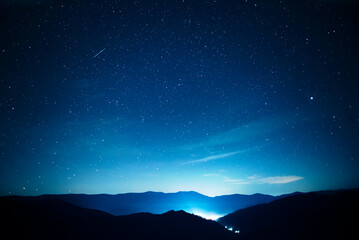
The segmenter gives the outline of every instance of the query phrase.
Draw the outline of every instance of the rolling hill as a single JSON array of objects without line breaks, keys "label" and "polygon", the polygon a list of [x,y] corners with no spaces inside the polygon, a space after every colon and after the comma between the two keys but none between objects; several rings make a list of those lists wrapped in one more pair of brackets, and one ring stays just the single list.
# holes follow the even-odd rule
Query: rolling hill
[{"label": "rolling hill", "polygon": [[80,207],[99,210],[109,213],[116,216],[121,215],[125,215],[142,212],[147,212],[155,214],[160,214],[172,210],[183,210],[190,213],[194,213],[205,217],[210,216],[222,216],[236,210],[263,203],[268,203],[283,196],[276,197],[262,194],[244,195],[238,194],[210,197],[194,192],[181,192],[173,193],[151,192],[143,193],[130,193],[113,195],[103,194],[94,195],[78,194],[50,195],[45,195],[33,197],[27,197],[17,196],[16,198],[26,201],[51,200],[60,200]]},{"label": "rolling hill", "polygon": [[18,198],[6,197],[8,198],[0,198],[0,206],[2,225],[2,234],[12,239],[160,239],[225,239],[237,239],[239,236],[227,230],[215,221],[206,220],[195,215],[189,214],[183,211],[170,211],[161,215],[146,213],[139,213],[126,216],[116,216],[96,210],[81,208],[59,200],[22,201]]},{"label": "rolling hill", "polygon": [[241,239],[245,240],[252,239],[264,239],[268,240],[273,239],[350,239],[359,239],[359,235],[357,228],[359,225],[359,191],[353,190],[349,191],[335,191],[315,192],[295,195],[283,198],[266,204],[262,204],[239,210],[223,217],[218,220],[219,223],[235,230],[239,230]]}]

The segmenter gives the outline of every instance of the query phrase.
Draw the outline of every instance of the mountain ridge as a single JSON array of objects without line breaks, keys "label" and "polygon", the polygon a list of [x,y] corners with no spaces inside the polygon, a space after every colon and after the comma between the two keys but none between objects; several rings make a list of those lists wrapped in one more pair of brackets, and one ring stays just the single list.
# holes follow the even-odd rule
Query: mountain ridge
[{"label": "mountain ridge", "polygon": [[[235,234],[227,230],[215,221],[206,220],[198,216],[181,211],[172,211],[162,214],[139,213],[123,216],[116,216],[97,210],[82,208],[57,199],[51,199],[25,202],[18,198],[6,197],[7,198],[0,198],[1,221],[2,219],[4,233],[12,238],[17,239],[29,238],[30,239],[140,239],[205,239],[219,239],[230,240],[238,238]],[[18,229],[21,231],[13,231],[13,229]]]},{"label": "mountain ridge", "polygon": [[236,231],[240,231],[241,239],[245,240],[250,239],[342,239],[346,236],[359,236],[355,231],[356,227],[359,223],[357,217],[359,214],[359,189],[353,189],[351,190],[323,191],[312,192],[293,195],[276,200],[269,203],[261,204],[238,210],[232,213],[218,219],[219,223]]},{"label": "mountain ridge", "polygon": [[[210,197],[194,191],[181,191],[172,193],[168,193],[151,191],[141,193],[98,194],[47,194],[36,196],[10,196],[25,201],[36,201],[50,199],[57,199],[83,208],[94,209],[106,212],[116,216],[123,215],[127,215],[140,212],[147,212],[155,214],[159,214],[167,212],[171,210],[181,210],[201,216],[205,218],[215,219],[238,210],[261,204],[269,203],[279,199],[307,193],[297,192],[275,196],[258,193],[249,195],[243,194],[233,194]],[[335,192],[346,191],[344,190],[323,190],[316,193],[329,194]]]},{"label": "mountain ridge", "polygon": [[[139,212],[148,212],[156,214],[164,213],[170,210],[184,210],[190,213],[203,213],[211,210],[217,216],[221,216],[246,207],[269,202],[274,200],[281,196],[274,196],[262,194],[256,194],[250,195],[238,194],[224,195],[212,197],[193,191],[181,191],[174,193],[168,193],[148,191],[143,193],[133,193],[117,194],[113,195],[109,194],[48,194],[36,196],[12,196],[27,201],[33,201],[49,199],[58,199],[72,204],[81,207],[100,210],[116,216],[121,215],[127,215]],[[203,218],[207,216],[202,214]]]}]

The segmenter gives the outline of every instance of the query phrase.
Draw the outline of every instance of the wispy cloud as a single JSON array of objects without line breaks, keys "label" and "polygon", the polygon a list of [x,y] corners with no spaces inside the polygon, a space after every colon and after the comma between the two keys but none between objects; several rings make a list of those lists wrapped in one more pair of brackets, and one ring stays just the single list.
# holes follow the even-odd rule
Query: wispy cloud
[{"label": "wispy cloud", "polygon": [[256,175],[250,176],[246,178],[242,179],[232,179],[226,176],[225,176],[218,174],[205,174],[201,176],[210,177],[221,177],[223,178],[225,182],[229,182],[235,184],[285,184],[293,182],[304,179],[303,177],[294,175],[281,176],[261,177],[260,177]]},{"label": "wispy cloud", "polygon": [[225,182],[229,182],[235,184],[247,184],[254,183],[248,179],[233,179],[226,177],[228,176],[223,176]]},{"label": "wispy cloud", "polygon": [[284,130],[298,124],[304,120],[299,121],[295,114],[288,113],[286,114],[281,114],[269,116],[249,122],[240,126],[228,130],[217,134],[210,137],[204,141],[187,144],[181,147],[187,150],[191,150],[199,148],[206,148],[222,146],[229,144],[244,142],[255,138],[267,136],[274,133]]},{"label": "wispy cloud", "polygon": [[303,179],[303,177],[292,175],[290,176],[276,176],[272,177],[260,178],[258,179],[259,183],[277,184],[284,184],[289,183]]},{"label": "wispy cloud", "polygon": [[209,174],[204,174],[201,176],[208,177],[220,177],[221,175],[220,174],[212,173],[207,173]]},{"label": "wispy cloud", "polygon": [[198,159],[194,160],[187,161],[182,164],[184,165],[195,164],[199,163],[203,163],[214,160],[225,158],[238,154],[247,152],[247,150],[240,150],[242,151],[237,151],[233,152],[218,154],[219,155],[214,155]]}]

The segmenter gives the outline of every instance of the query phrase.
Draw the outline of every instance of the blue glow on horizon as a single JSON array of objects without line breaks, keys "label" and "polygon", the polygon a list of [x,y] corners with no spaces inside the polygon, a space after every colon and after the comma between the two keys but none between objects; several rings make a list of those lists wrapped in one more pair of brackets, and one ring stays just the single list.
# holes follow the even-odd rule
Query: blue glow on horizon
[{"label": "blue glow on horizon", "polygon": [[212,211],[209,211],[201,209],[192,209],[194,210],[189,210],[185,212],[191,213],[195,215],[197,215],[205,219],[209,220],[213,220],[215,221],[221,217],[222,217],[226,214],[219,214]]}]

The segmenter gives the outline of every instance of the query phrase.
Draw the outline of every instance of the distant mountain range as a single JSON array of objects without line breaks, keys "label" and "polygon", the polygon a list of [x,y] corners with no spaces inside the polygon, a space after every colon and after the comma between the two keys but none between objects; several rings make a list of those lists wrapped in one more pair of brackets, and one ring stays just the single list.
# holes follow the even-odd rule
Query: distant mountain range
[{"label": "distant mountain range", "polygon": [[60,200],[80,207],[99,210],[109,213],[116,216],[121,215],[125,215],[142,212],[146,212],[156,214],[161,214],[171,210],[183,210],[189,213],[193,213],[208,218],[215,219],[237,210],[263,203],[268,203],[272,201],[287,196],[285,195],[275,197],[262,194],[244,195],[238,194],[209,197],[193,191],[189,192],[165,193],[159,192],[131,193],[112,195],[102,194],[94,195],[76,194],[54,195],[45,195],[33,197],[16,197],[25,201],[48,200]]},{"label": "distant mountain range", "polygon": [[59,200],[48,200],[26,201],[22,199],[12,197],[0,198],[1,223],[2,235],[10,239],[116,239],[128,240],[141,239],[155,239],[159,240],[176,239],[180,240],[184,239],[193,240],[203,239],[216,240],[220,239],[227,240],[238,239],[238,234],[229,231],[215,221],[206,220],[195,215],[189,214],[183,211],[172,211],[159,215],[147,213],[139,213],[126,216],[115,216],[96,210],[81,208]]},{"label": "distant mountain range", "polygon": [[[220,239],[225,240],[229,239],[252,240],[263,239],[267,240],[296,239],[359,239],[359,233],[356,229],[359,225],[359,190],[347,190],[343,191],[326,191],[306,193],[295,193],[278,197],[258,194],[252,195],[231,195],[212,198],[193,192],[182,192],[169,194],[149,192],[137,194],[103,195],[47,195],[35,197],[22,197],[16,196],[0,197],[0,207],[3,235],[16,239],[160,239]],[[161,211],[172,206],[180,207],[181,200],[188,207],[201,207],[211,211],[213,206],[218,206],[226,210],[235,206],[244,206],[255,202],[268,201],[259,204],[238,210],[221,218],[217,222],[204,219],[198,216],[181,211],[168,211],[162,214],[138,213],[127,215],[117,216],[98,210],[78,206],[80,205],[116,210],[119,214],[125,207],[118,208],[122,202],[130,207],[129,211],[148,209],[152,211]],[[167,204],[161,208],[160,203]],[[119,203],[114,202],[119,199]]]},{"label": "distant mountain range", "polygon": [[258,205],[236,211],[219,219],[218,222],[223,225],[233,229],[233,231],[239,231],[242,240],[263,239],[269,240],[274,239],[278,240],[283,239],[359,239],[359,234],[358,230],[359,222],[359,190],[349,190],[347,191],[326,191],[298,194],[270,202],[271,203]]}]

